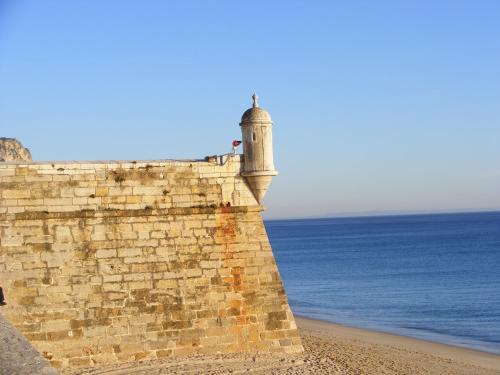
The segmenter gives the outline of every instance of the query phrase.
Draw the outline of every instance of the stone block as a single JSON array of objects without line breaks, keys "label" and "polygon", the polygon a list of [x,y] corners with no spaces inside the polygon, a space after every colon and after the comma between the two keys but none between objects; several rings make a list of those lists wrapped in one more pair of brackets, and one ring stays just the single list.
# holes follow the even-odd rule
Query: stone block
[{"label": "stone block", "polygon": [[164,289],[168,289],[175,288],[178,286],[178,281],[175,279],[163,279],[165,280],[160,280],[156,281],[156,288]]},{"label": "stone block", "polygon": [[28,189],[12,189],[14,190],[8,189],[2,189],[1,194],[2,198],[5,199],[16,199],[29,198],[30,196],[30,190]]},{"label": "stone block", "polygon": [[123,249],[118,249],[118,257],[132,257],[141,256],[142,254],[142,250],[137,248],[121,248]]},{"label": "stone block", "polygon": [[105,258],[109,258],[116,257],[117,255],[117,251],[114,249],[104,249],[102,250],[97,250],[96,253],[96,258],[100,259]]}]

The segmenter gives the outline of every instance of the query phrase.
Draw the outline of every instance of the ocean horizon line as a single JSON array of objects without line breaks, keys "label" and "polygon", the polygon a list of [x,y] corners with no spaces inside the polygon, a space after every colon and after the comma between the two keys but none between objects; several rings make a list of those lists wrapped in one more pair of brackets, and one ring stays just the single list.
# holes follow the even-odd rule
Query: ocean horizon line
[{"label": "ocean horizon line", "polygon": [[280,217],[264,218],[264,222],[277,221],[293,221],[323,219],[369,218],[386,217],[418,216],[442,215],[457,214],[499,213],[500,211],[500,206],[499,208],[487,209],[460,209],[454,210],[450,209],[427,211],[426,210],[420,211],[391,211],[369,212],[342,213],[334,214],[303,216]]}]

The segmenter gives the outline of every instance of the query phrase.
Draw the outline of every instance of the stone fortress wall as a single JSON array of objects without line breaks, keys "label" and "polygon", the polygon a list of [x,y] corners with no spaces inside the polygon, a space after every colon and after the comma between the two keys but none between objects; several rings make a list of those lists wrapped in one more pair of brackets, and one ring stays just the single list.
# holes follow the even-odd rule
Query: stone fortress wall
[{"label": "stone fortress wall", "polygon": [[244,162],[238,154],[205,161],[186,161],[42,163],[18,162],[0,163],[0,282],[8,303],[0,311],[55,366],[60,368],[88,366],[96,364],[199,353],[250,351],[301,352],[302,346],[260,214],[262,210],[241,174]]}]

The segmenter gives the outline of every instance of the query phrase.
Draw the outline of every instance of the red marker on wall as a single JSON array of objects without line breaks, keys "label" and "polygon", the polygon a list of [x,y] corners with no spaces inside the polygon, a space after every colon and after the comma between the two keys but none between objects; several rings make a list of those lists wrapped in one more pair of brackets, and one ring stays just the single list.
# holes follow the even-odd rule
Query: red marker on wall
[{"label": "red marker on wall", "polygon": [[237,140],[233,140],[232,143],[232,150],[234,154],[237,148],[242,142],[242,141]]}]

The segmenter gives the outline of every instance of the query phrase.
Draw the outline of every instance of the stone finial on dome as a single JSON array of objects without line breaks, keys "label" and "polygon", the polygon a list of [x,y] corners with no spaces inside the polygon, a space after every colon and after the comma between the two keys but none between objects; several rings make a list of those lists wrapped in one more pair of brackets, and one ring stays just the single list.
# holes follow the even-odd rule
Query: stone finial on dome
[{"label": "stone finial on dome", "polygon": [[258,97],[256,93],[254,92],[252,96],[253,102],[253,108],[255,108],[259,107],[258,102],[259,97]]}]

